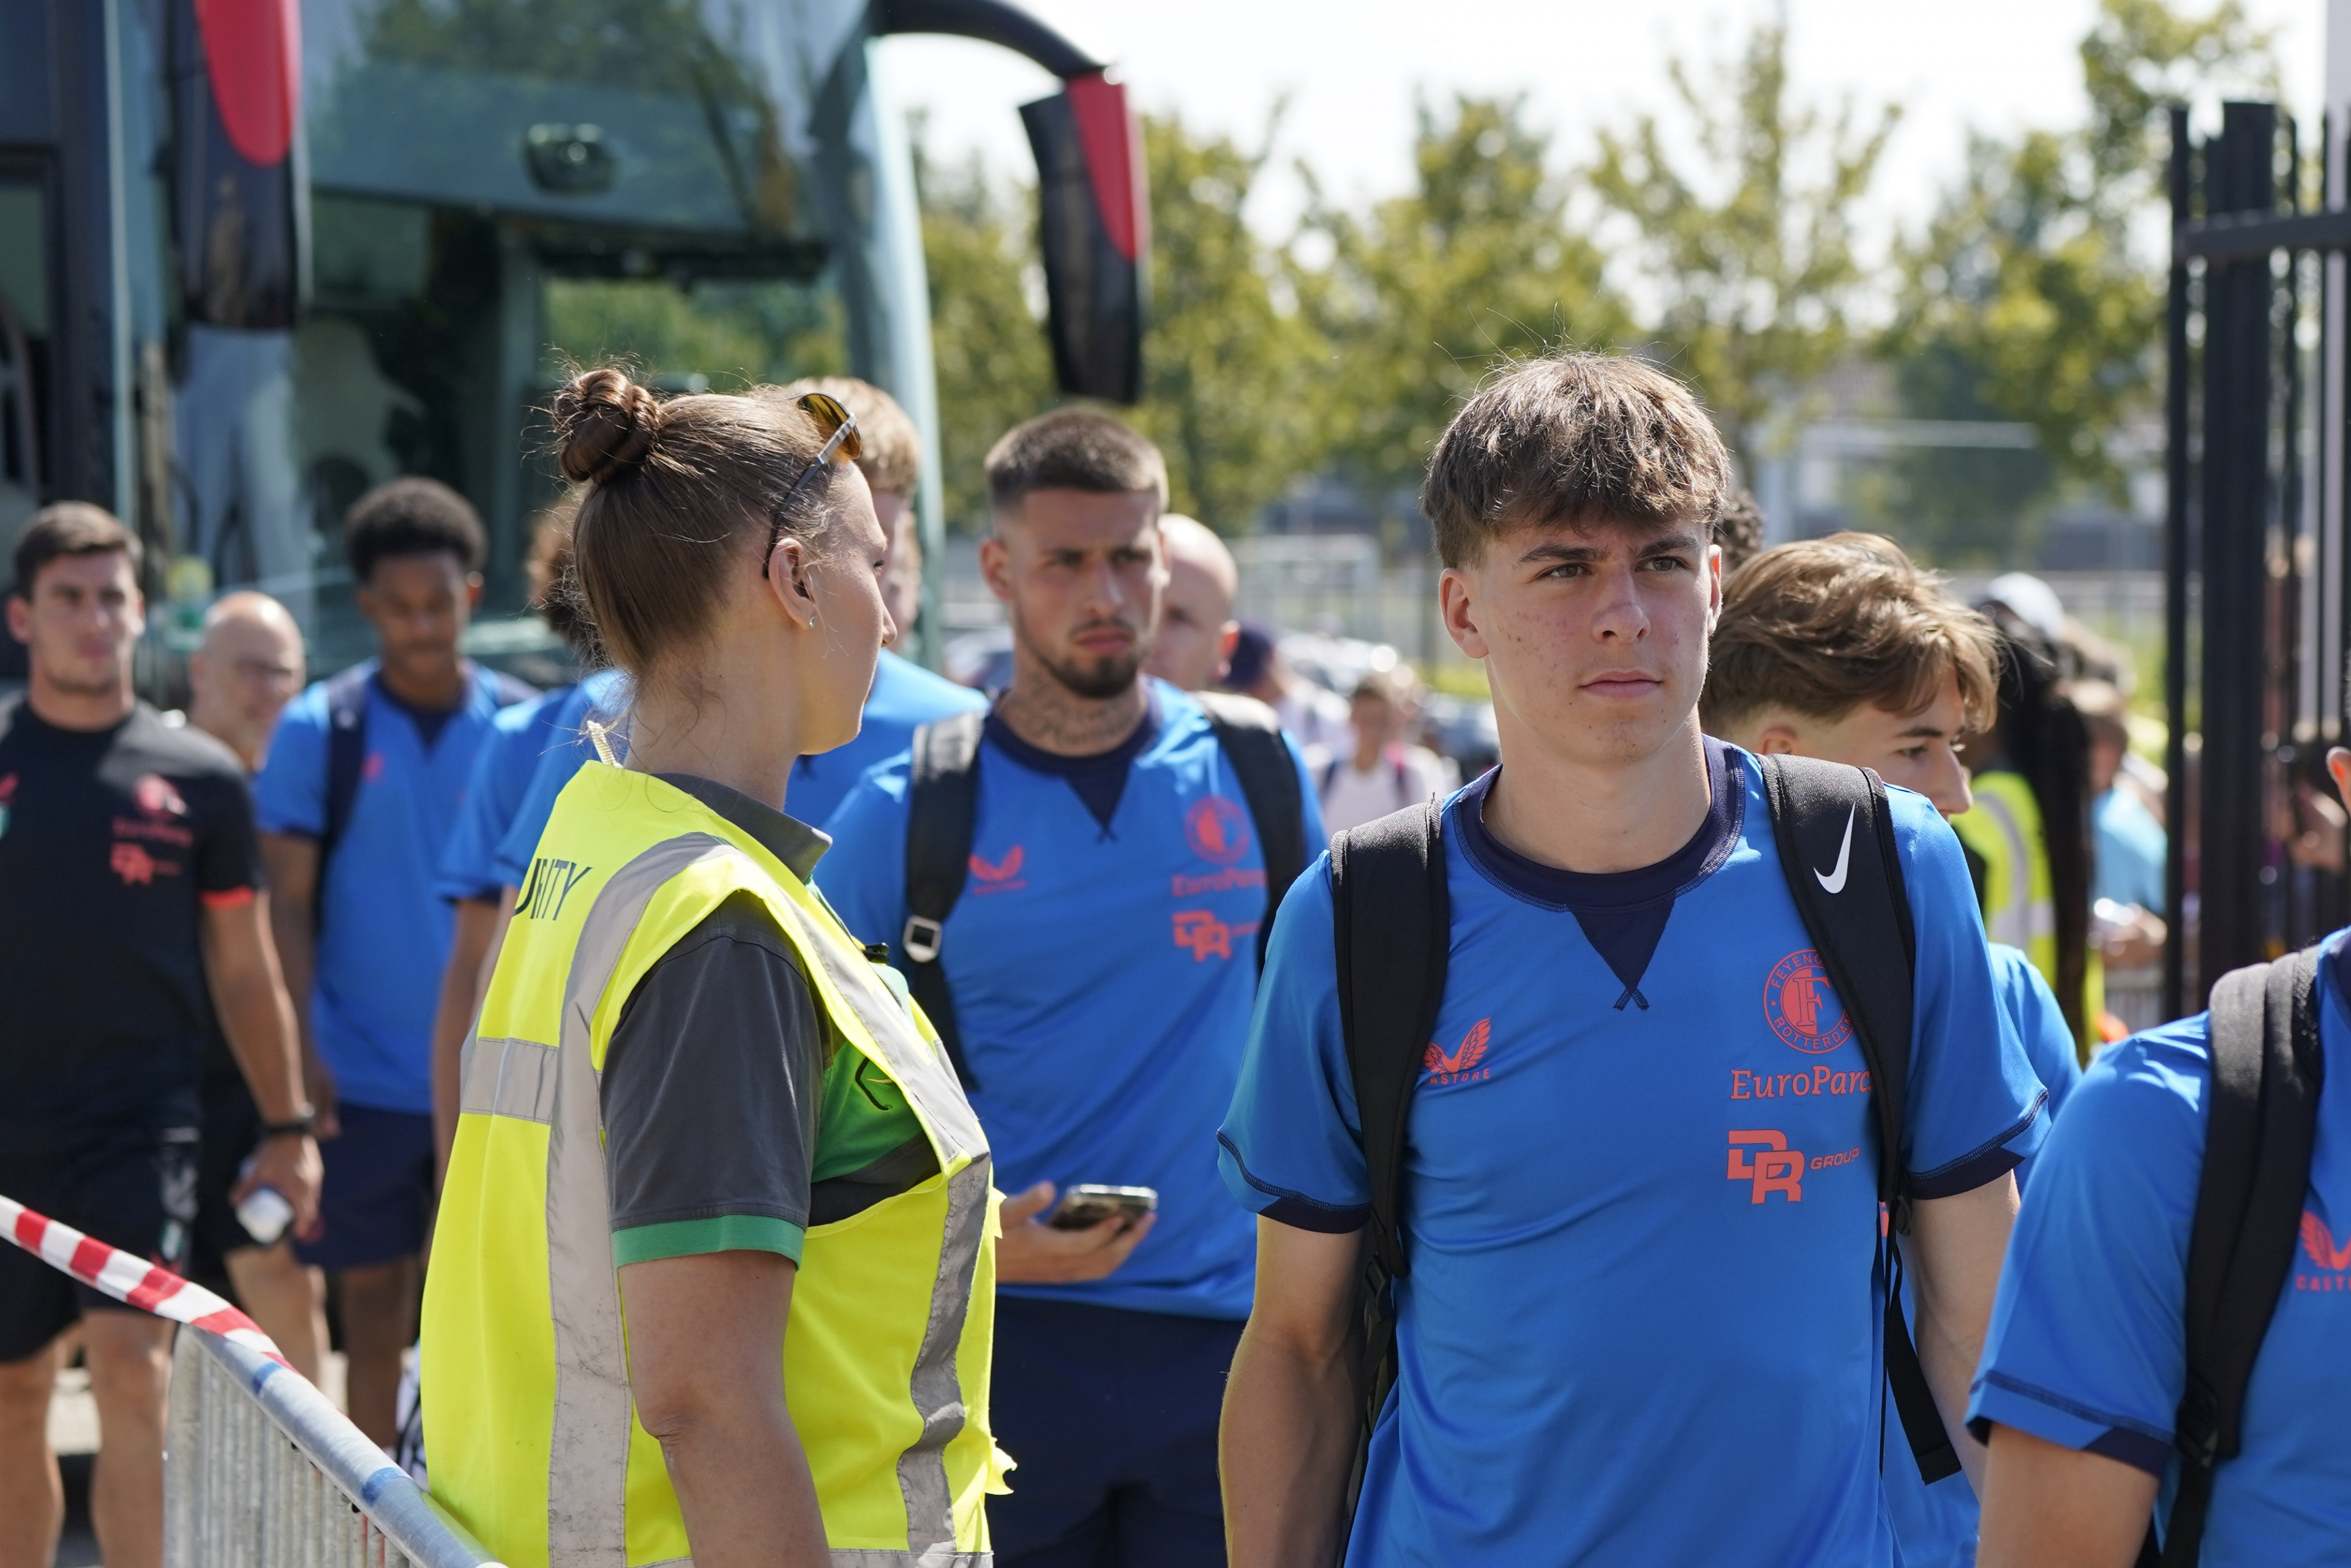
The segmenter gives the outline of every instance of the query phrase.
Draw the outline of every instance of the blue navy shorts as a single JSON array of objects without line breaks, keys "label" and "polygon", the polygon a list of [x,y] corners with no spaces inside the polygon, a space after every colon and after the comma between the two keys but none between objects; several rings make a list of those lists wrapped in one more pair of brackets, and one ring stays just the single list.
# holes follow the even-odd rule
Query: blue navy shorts
[{"label": "blue navy shorts", "polygon": [[1226,1561],[1216,1447],[1225,1385],[1243,1323],[1008,1296],[998,1297],[989,1412],[997,1442],[1016,1462],[1010,1495],[989,1498],[987,1510],[997,1568],[1219,1568]]},{"label": "blue navy shorts", "polygon": [[340,1135],[320,1144],[324,1171],[320,1197],[321,1233],[313,1240],[296,1240],[295,1253],[301,1262],[335,1271],[392,1261],[422,1252],[433,1205],[435,1163],[433,1116],[347,1104],[339,1105]]}]

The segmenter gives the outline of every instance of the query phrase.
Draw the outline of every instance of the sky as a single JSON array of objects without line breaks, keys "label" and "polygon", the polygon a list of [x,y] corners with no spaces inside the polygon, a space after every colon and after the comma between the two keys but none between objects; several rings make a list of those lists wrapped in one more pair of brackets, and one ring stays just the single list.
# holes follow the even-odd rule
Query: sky
[{"label": "sky", "polygon": [[[1252,201],[1250,222],[1271,238],[1288,234],[1304,197],[1288,165],[1303,157],[1332,196],[1350,204],[1405,189],[1416,96],[1441,105],[1453,92],[1526,93],[1534,122],[1552,131],[1560,162],[1587,158],[1595,129],[1675,109],[1665,66],[1675,56],[1729,63],[1754,24],[1772,18],[1775,0],[1024,0],[1078,42],[1113,60],[1139,106],[1259,145],[1272,103],[1288,94],[1271,174]],[[1962,5],[1911,0],[1776,0],[1790,29],[1792,84],[1799,94],[1825,105],[1850,92],[1863,110],[1898,102],[1905,113],[1883,164],[1867,225],[1875,241],[1921,220],[1961,167],[1970,128],[1997,134],[2078,123],[2083,111],[2076,46],[2095,15],[2095,0],[1969,0]],[[900,101],[925,110],[932,154],[955,159],[976,148],[1001,173],[1034,176],[1017,106],[1054,90],[1047,73],[1007,51],[958,38],[904,37],[885,42],[883,68]],[[2322,87],[2325,0],[2245,0],[2256,21],[2276,29],[2291,105],[2314,116]]]}]

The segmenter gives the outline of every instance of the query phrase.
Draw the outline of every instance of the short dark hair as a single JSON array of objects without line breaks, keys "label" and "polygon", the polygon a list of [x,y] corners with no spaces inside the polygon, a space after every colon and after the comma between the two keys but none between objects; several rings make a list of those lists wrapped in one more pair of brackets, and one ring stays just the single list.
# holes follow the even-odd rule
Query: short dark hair
[{"label": "short dark hair", "polygon": [[1845,531],[1819,539],[1784,544],[1759,554],[1727,582],[1700,702],[1703,726],[1718,737],[1761,710],[1776,706],[1834,723],[1865,704],[1907,716],[1933,702],[1947,676],[1957,682],[1967,725],[1977,728],[1991,721],[2000,662],[1992,626],[1947,592],[1935,574],[1919,570],[1897,545],[1882,536]]},{"label": "short dark hair", "polygon": [[89,502],[62,501],[40,508],[27,521],[18,536],[14,553],[15,581],[13,591],[18,599],[31,600],[39,571],[51,561],[63,558],[114,553],[125,555],[134,579],[141,567],[141,544],[113,514]]},{"label": "short dark hair", "polygon": [[1488,538],[1523,523],[1584,526],[1611,520],[1656,525],[1686,520],[1711,528],[1731,488],[1730,459],[1720,436],[1687,386],[1637,359],[1573,351],[1510,366],[1473,396],[1440,438],[1431,455],[1420,498],[1446,566],[1460,566],[1482,558]]},{"label": "short dark hair", "polygon": [[346,557],[357,581],[365,585],[377,563],[389,558],[450,552],[468,572],[478,570],[487,550],[482,520],[471,504],[449,486],[427,477],[410,476],[395,479],[369,490],[352,504],[345,518]]},{"label": "short dark hair", "polygon": [[1742,487],[1726,500],[1713,525],[1713,540],[1721,551],[1721,566],[1726,578],[1746,564],[1765,548],[1766,523],[1754,495]]},{"label": "short dark hair", "polygon": [[1165,464],[1157,446],[1118,419],[1089,409],[1065,407],[1014,426],[991,448],[986,459],[991,508],[999,511],[1018,504],[1029,494],[1040,489],[1068,489],[1100,494],[1155,490],[1164,508],[1169,497]]}]

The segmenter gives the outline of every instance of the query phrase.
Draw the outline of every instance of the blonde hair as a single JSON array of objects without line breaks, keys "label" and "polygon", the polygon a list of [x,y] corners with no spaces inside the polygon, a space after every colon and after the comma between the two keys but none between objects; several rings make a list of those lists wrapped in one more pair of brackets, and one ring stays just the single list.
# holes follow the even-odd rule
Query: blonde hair
[{"label": "blonde hair", "polygon": [[1998,659],[1996,636],[1987,621],[1946,594],[1935,574],[1920,571],[1898,546],[1879,535],[1847,532],[1781,546],[1754,556],[1727,584],[1700,704],[1708,732],[1719,735],[1761,710],[1776,706],[1807,716],[1835,721],[1865,703],[1899,715],[1917,712],[1933,701],[1947,675],[1956,679],[1968,727],[1978,729],[1991,723],[1996,706]]}]

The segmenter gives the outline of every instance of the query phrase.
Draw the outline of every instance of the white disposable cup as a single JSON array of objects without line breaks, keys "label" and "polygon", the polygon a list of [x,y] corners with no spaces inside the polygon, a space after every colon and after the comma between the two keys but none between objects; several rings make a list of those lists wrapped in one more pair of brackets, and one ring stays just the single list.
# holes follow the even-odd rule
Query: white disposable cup
[{"label": "white disposable cup", "polygon": [[295,1213],[291,1203],[274,1187],[264,1186],[248,1194],[235,1207],[235,1214],[241,1225],[257,1244],[266,1247],[273,1245],[284,1235]]}]

